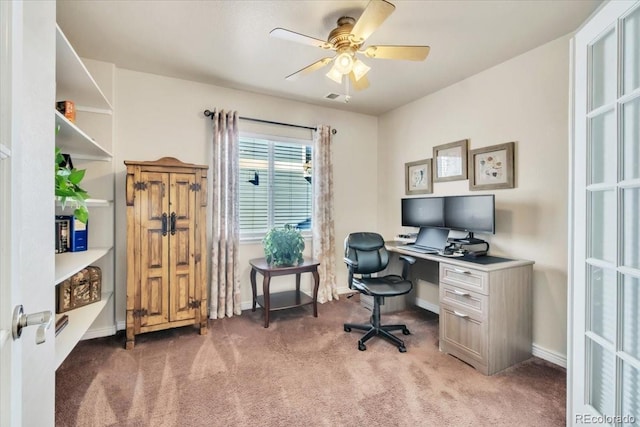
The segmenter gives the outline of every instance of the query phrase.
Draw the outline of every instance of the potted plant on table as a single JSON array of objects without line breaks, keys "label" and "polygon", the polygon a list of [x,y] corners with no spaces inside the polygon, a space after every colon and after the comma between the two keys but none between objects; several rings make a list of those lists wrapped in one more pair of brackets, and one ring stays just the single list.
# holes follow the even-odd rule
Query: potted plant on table
[{"label": "potted plant on table", "polygon": [[302,253],[305,247],[304,239],[298,229],[291,225],[286,225],[282,228],[274,228],[268,231],[263,240],[263,244],[266,260],[269,265],[277,267],[294,266],[303,262],[303,257]]}]

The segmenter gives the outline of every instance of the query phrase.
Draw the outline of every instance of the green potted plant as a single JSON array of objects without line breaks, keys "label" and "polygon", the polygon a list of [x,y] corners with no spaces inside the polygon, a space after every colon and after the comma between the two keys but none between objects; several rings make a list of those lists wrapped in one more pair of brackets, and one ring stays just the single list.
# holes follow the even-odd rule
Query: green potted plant
[{"label": "green potted plant", "polygon": [[293,226],[286,225],[282,228],[274,228],[268,231],[263,240],[264,251],[267,263],[273,266],[279,267],[286,266],[294,266],[303,262],[303,251],[305,247],[304,240],[299,230]]},{"label": "green potted plant", "polygon": [[60,201],[63,210],[68,202],[74,209],[74,216],[83,223],[86,223],[88,219],[88,210],[86,204],[86,199],[90,196],[87,192],[79,186],[80,183],[84,177],[86,171],[73,168],[68,159],[63,156],[59,148],[55,148],[55,194],[56,200]]}]

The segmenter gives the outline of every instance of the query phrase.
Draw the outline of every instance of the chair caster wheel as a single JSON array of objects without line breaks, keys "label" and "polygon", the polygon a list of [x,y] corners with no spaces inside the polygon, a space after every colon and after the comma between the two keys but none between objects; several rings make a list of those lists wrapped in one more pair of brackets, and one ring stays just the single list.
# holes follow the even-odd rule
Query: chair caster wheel
[{"label": "chair caster wheel", "polygon": [[358,349],[361,351],[365,351],[366,349],[366,345],[360,342],[358,342]]},{"label": "chair caster wheel", "polygon": [[347,332],[351,332],[351,328],[346,326],[344,326],[344,331]]},{"label": "chair caster wheel", "polygon": [[402,330],[403,335],[410,335],[410,331],[406,328]]},{"label": "chair caster wheel", "polygon": [[407,351],[406,347],[404,346],[399,346],[398,348],[399,352],[404,353],[408,352]]}]

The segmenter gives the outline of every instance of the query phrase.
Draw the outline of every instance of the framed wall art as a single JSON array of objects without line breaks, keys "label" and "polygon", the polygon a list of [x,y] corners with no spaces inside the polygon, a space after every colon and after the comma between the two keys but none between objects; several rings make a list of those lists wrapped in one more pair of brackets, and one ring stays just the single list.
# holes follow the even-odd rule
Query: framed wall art
[{"label": "framed wall art", "polygon": [[429,194],[433,192],[432,177],[432,159],[426,159],[417,161],[405,163],[405,178],[406,194],[408,195],[421,194]]},{"label": "framed wall art", "polygon": [[433,147],[434,169],[434,182],[442,182],[467,179],[467,160],[468,140],[467,139]]},{"label": "framed wall art", "polygon": [[507,143],[470,150],[469,161],[469,190],[492,190],[499,189],[514,188],[514,142]]}]

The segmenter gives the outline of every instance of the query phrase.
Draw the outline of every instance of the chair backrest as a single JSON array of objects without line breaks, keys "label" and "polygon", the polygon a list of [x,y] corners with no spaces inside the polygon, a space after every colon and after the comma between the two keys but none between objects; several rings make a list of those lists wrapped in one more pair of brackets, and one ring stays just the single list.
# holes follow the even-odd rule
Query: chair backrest
[{"label": "chair backrest", "polygon": [[357,232],[349,234],[345,240],[345,257],[357,262],[358,266],[354,269],[354,273],[363,274],[368,274],[378,272],[386,268],[389,261],[389,254],[385,247],[384,240],[380,234],[369,232]]}]

